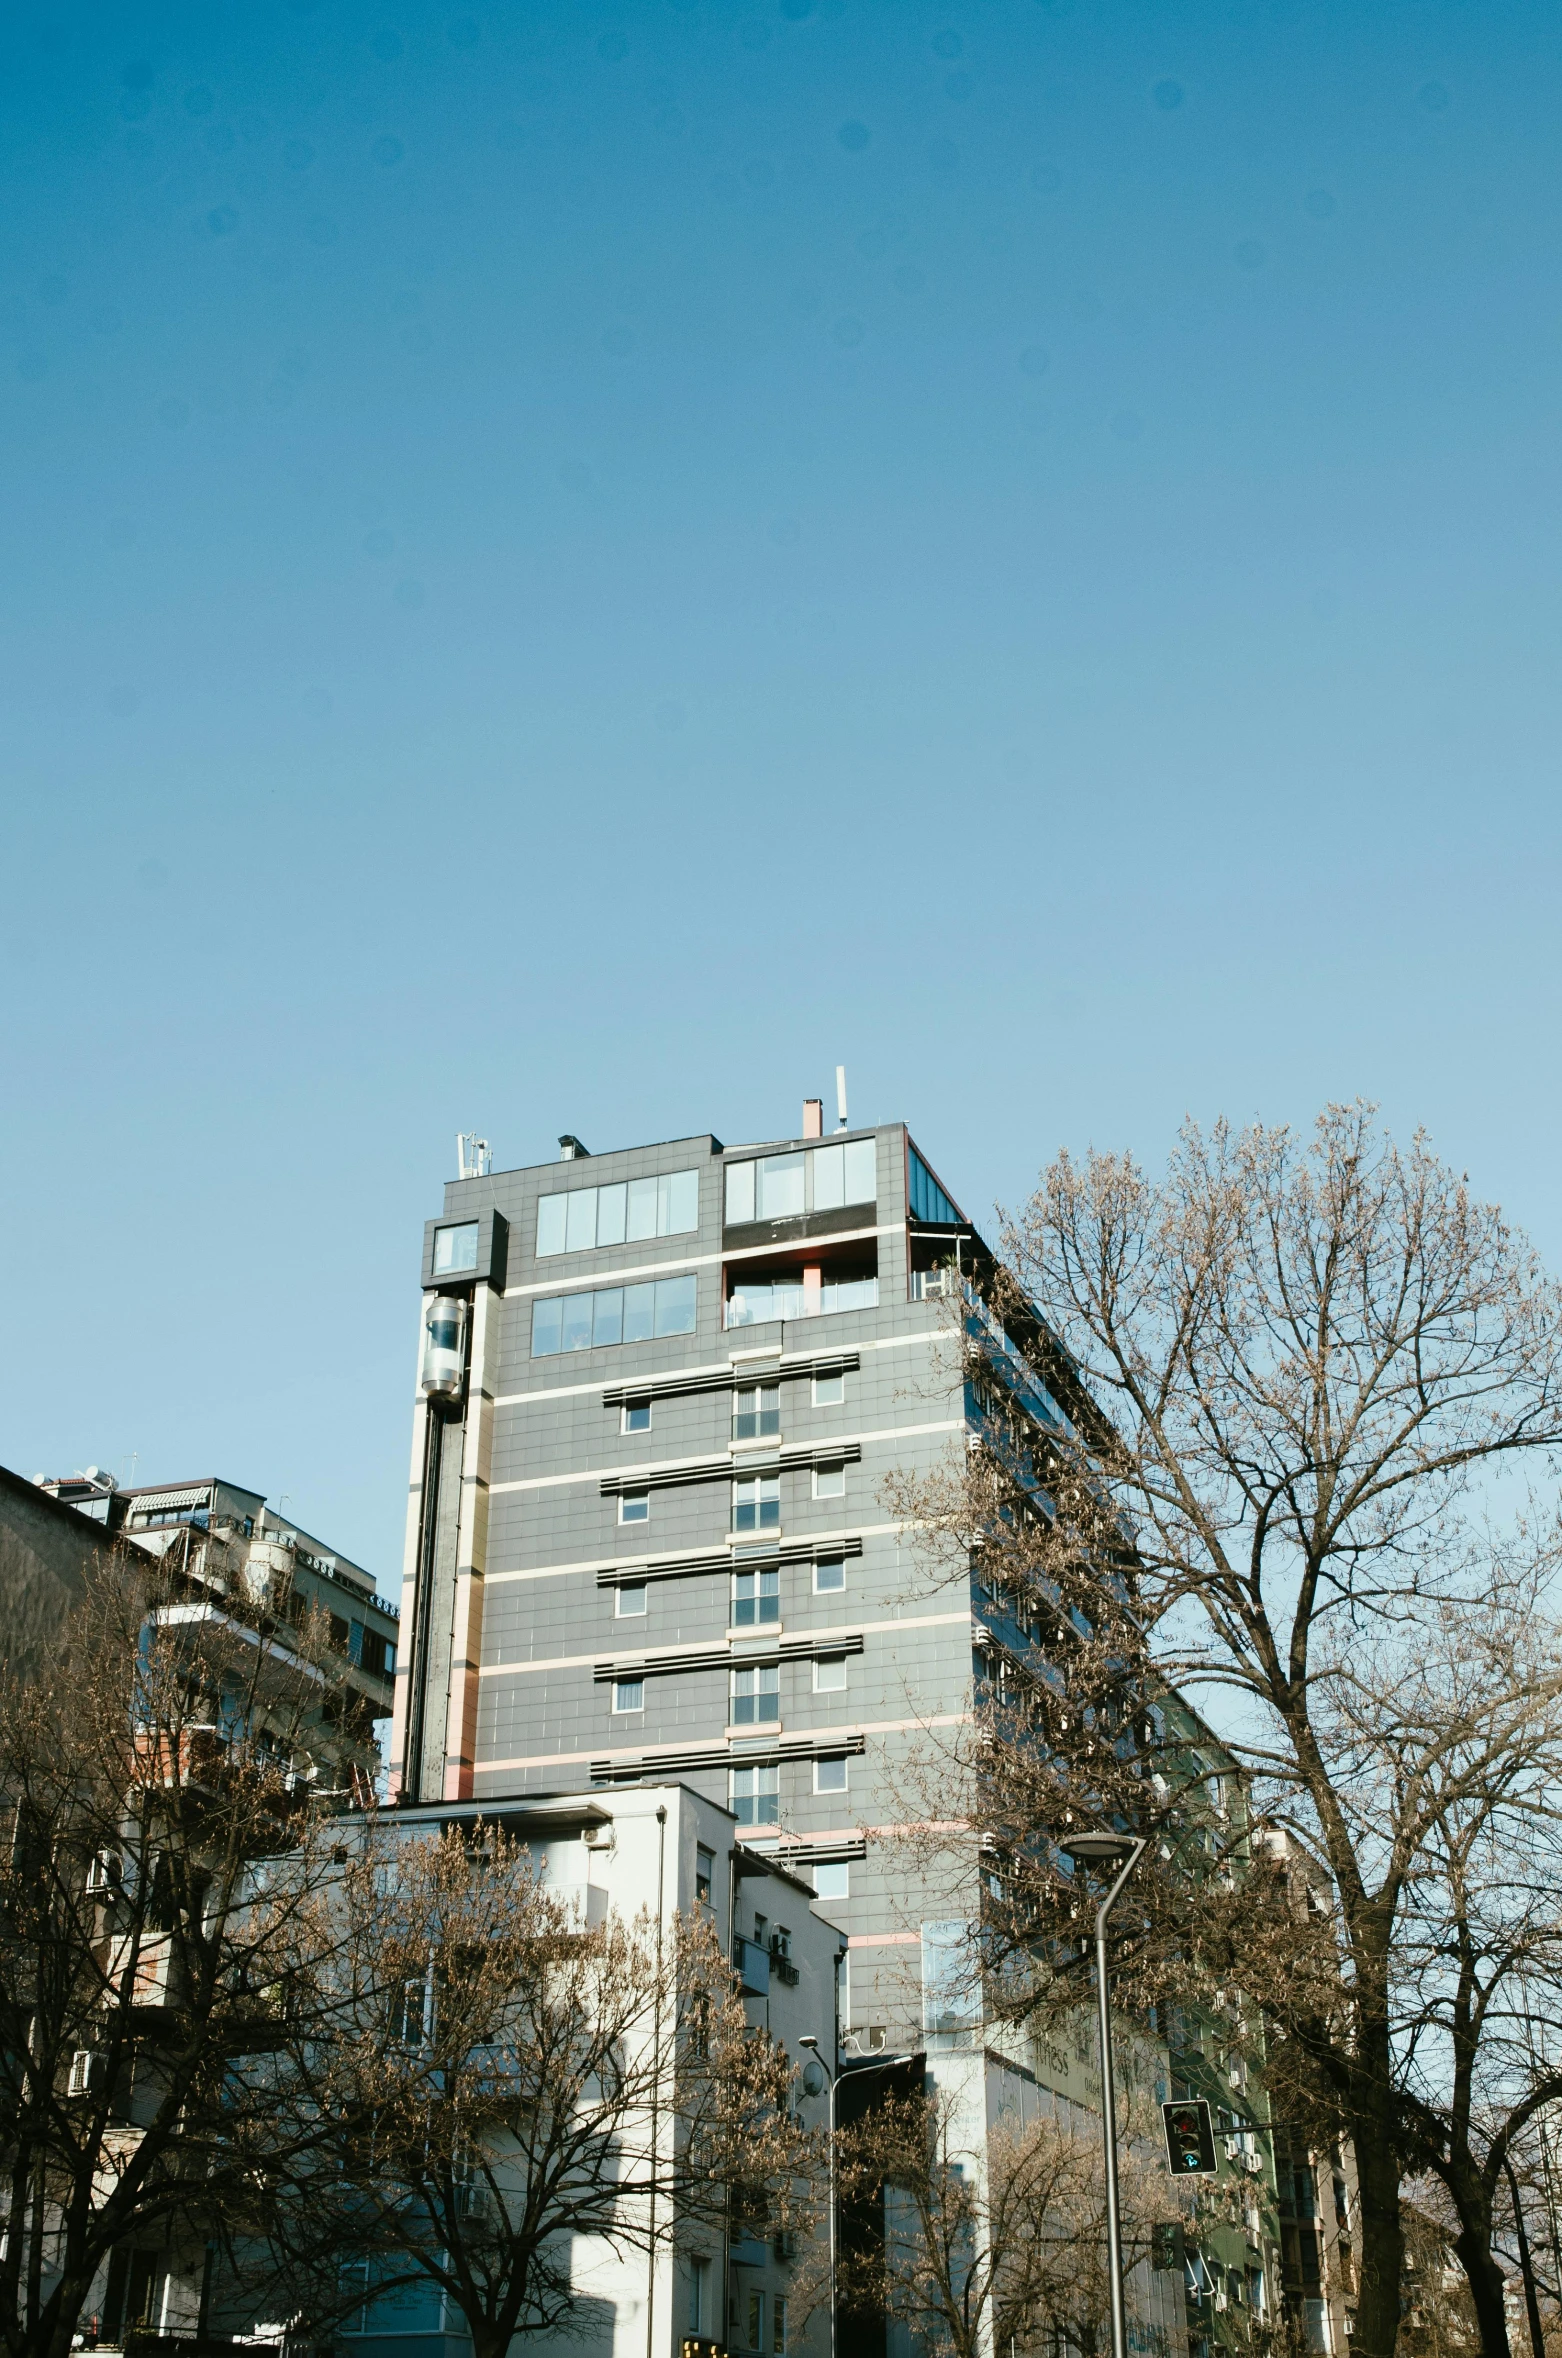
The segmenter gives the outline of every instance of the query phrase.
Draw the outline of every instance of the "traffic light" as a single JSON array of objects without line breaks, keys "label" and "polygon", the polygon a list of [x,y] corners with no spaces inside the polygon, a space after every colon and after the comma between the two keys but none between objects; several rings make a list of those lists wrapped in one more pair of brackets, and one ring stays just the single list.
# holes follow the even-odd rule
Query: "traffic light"
[{"label": "traffic light", "polygon": [[1169,2167],[1173,2175],[1214,2174],[1217,2169],[1209,2104],[1201,2098],[1162,2104]]},{"label": "traffic light", "polygon": [[1186,2249],[1185,2230],[1182,2221],[1156,2223],[1151,2230],[1151,2266],[1154,2271],[1182,2273],[1185,2266]]}]

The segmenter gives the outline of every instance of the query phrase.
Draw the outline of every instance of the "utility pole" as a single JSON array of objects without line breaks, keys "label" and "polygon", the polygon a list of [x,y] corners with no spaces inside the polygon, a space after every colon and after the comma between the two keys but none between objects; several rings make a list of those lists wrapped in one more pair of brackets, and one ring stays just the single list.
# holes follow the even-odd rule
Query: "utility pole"
[{"label": "utility pole", "polygon": [[819,2048],[817,2036],[803,2033],[798,2040],[799,2046],[810,2051],[827,2072],[829,2084],[829,2158],[828,2171],[829,2249],[830,2350],[831,2358],[836,2358],[837,2340],[837,2212],[836,2189],[836,2098],[838,2075],[836,2068],[827,2062]]},{"label": "utility pole", "polygon": [[1112,2358],[1127,2358],[1114,2080],[1106,1926],[1111,1912],[1148,1842],[1128,1835],[1089,1834],[1072,1838],[1064,1845],[1074,1859],[1109,1870],[1115,1864],[1119,1870],[1097,1908],[1095,1919],[1096,1966],[1104,2157],[1106,2184],[1108,2261]]}]

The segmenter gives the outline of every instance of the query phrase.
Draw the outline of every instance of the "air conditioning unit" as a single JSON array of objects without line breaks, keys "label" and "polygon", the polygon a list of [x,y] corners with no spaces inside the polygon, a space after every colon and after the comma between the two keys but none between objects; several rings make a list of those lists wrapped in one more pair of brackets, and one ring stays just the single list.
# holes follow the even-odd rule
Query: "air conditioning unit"
[{"label": "air conditioning unit", "polygon": [[610,1851],[614,1848],[615,1830],[614,1824],[610,1821],[605,1823],[588,1825],[583,1832],[582,1838],[584,1846],[589,1850],[600,1852]]},{"label": "air conditioning unit", "polygon": [[77,2049],[72,2055],[69,2068],[67,2092],[72,2097],[85,2097],[93,2092],[100,2058],[94,2051]]}]

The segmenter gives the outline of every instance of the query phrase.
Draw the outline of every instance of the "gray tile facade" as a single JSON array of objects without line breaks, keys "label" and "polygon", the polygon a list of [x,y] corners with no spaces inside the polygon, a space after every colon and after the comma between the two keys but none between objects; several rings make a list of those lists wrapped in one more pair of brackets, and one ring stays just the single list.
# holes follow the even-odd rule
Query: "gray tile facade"
[{"label": "gray tile facade", "polygon": [[[728,1166],[834,1147],[840,1137],[725,1148],[708,1135],[450,1183],[439,1228],[479,1221],[485,1243],[501,1213],[508,1239],[497,1269],[473,1275],[472,1360],[464,1401],[448,1411],[439,1479],[462,1479],[453,1575],[436,1575],[430,1540],[428,1407],[416,1409],[394,1774],[418,1797],[492,1799],[673,1776],[727,1806],[735,1767],[774,1766],[779,1807],[751,1838],[849,1863],[849,1896],[822,1903],[852,1937],[851,2015],[910,2026],[920,1915],[949,1913],[948,1902],[910,1891],[905,1851],[875,1835],[926,1813],[906,1767],[929,1725],[949,1724],[968,1708],[973,1640],[968,1580],[938,1588],[896,1529],[882,1489],[893,1468],[927,1468],[963,1448],[967,1406],[946,1304],[910,1298],[913,1238],[925,1264],[938,1230],[908,1217],[908,1133],[895,1123],[844,1137],[874,1141],[875,1201],[723,1231]],[[537,1255],[539,1198],[695,1171],[698,1229]],[[692,1275],[698,1298],[693,1332],[532,1355],[535,1303]],[[743,1274],[778,1270],[818,1286],[877,1257],[878,1304],[726,1327],[725,1288]],[[779,1480],[780,1530],[732,1535],[733,1480],[753,1463]],[[780,1622],[738,1629],[732,1621],[733,1566],[764,1564],[779,1565]],[[748,1730],[732,1721],[734,1669],[778,1665],[780,1719]],[[734,1387],[763,1376],[779,1388],[780,1434],[734,1441]],[[649,1475],[645,1519],[627,1522],[608,1481]],[[849,1359],[833,1401],[801,1362],[832,1355]],[[647,1385],[650,1429],[626,1431],[622,1390]],[[816,1791],[817,1760],[847,1762],[846,1791]],[[615,1711],[615,1672],[642,1680],[640,1709]],[[845,1586],[821,1590],[814,1558],[837,1549]],[[458,1293],[461,1275],[433,1276],[431,1236],[424,1248],[424,1286]],[[408,1727],[425,1729],[421,1751],[407,1768]],[[644,1579],[642,1599],[625,1595],[624,1574]],[[409,1697],[423,1679],[421,1717]]]}]

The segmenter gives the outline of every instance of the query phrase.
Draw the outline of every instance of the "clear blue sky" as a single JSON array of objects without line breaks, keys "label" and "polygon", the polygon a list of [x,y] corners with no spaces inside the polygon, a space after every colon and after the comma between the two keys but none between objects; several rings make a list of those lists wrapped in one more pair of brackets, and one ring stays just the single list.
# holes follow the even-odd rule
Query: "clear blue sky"
[{"label": "clear blue sky", "polygon": [[35,7],[17,0],[0,38],[0,464],[5,480],[0,946],[6,1331],[0,1459],[25,1472],[102,1461],[144,1479],[214,1471],[261,1489],[392,1585],[400,1565],[420,1235],[467,1126],[505,1163],[707,1128],[729,1139],[784,1133],[844,1060],[857,1118],[905,1118],[972,1213],[1019,1194],[1059,1143],[1129,1144],[1154,1161],[1185,1112],[1305,1120],[1327,1096],[1374,1095],[1402,1131],[1419,1122],[1562,1263],[1555,1068],[1562,19],[1553,5],[827,0]]}]

